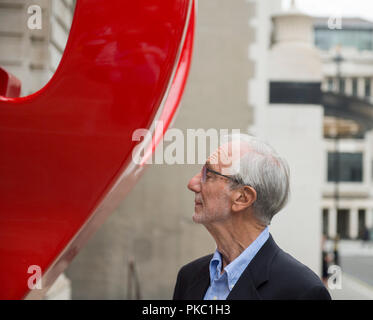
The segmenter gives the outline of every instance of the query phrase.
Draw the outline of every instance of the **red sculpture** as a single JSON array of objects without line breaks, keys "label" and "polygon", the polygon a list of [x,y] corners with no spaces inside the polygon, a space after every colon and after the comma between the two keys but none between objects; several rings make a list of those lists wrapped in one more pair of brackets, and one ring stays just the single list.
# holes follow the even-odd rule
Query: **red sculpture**
[{"label": "red sculpture", "polygon": [[[162,119],[166,130],[175,112],[182,94],[190,65],[194,30],[194,0],[148,0],[144,1],[102,0],[78,0],[72,26],[64,54],[56,73],[44,88],[32,95],[20,98],[0,97],[0,269],[0,299],[40,298],[71,261],[88,239],[98,228],[135,183],[141,174],[143,166],[135,164],[132,160],[132,151],[138,142],[132,140],[132,133],[139,128],[150,128],[154,121]],[[30,266],[40,266],[42,274],[42,289],[29,290]],[[156,144],[164,132],[158,133],[155,137]],[[153,146],[149,143],[148,150],[154,150]]]},{"label": "red sculpture", "polygon": [[0,96],[9,97],[19,97],[21,90],[21,84],[20,80],[13,75],[8,72],[4,69],[0,67]]}]

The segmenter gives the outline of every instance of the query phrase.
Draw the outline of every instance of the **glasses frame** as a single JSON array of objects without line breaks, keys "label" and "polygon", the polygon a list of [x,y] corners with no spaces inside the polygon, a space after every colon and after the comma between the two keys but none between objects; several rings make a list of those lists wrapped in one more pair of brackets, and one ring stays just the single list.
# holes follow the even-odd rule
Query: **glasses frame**
[{"label": "glasses frame", "polygon": [[221,173],[211,169],[206,166],[206,164],[205,164],[202,169],[202,171],[201,182],[204,183],[206,182],[207,174],[207,172],[210,172],[216,175],[221,176],[227,178],[237,184],[242,185],[250,186],[251,187],[250,185],[244,184],[241,183],[234,178],[230,176],[221,174]]}]

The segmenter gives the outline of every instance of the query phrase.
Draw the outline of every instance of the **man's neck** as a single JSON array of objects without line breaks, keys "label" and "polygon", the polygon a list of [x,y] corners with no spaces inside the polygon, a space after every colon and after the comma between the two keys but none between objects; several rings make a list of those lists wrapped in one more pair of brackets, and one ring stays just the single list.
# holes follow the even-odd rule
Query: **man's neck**
[{"label": "man's neck", "polygon": [[218,251],[221,253],[222,259],[222,273],[224,268],[241,254],[260,234],[266,227],[255,222],[243,221],[234,221],[234,219],[230,219],[222,222],[208,224],[204,225],[213,237],[216,243]]}]

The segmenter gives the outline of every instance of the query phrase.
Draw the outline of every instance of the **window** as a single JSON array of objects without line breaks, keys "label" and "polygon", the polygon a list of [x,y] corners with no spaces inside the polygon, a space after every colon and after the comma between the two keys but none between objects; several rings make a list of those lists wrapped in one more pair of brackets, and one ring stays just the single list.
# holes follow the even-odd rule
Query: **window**
[{"label": "window", "polygon": [[316,27],[314,32],[315,38],[315,45],[319,48],[323,50],[329,50],[337,45],[341,45],[343,47],[353,47],[359,50],[373,50],[373,29],[330,29],[323,27]]},{"label": "window", "polygon": [[322,231],[325,236],[328,236],[328,230],[329,226],[328,221],[329,223],[328,216],[328,209],[323,209],[322,212]]},{"label": "window", "polygon": [[369,78],[365,78],[365,97],[370,97],[371,95],[371,79]]},{"label": "window", "polygon": [[365,231],[365,219],[366,211],[363,209],[359,209],[358,212],[358,237],[359,239],[363,239]]},{"label": "window", "polygon": [[341,239],[348,239],[349,237],[350,214],[349,210],[345,209],[338,209],[337,214],[337,232],[339,235]]},{"label": "window", "polygon": [[339,81],[339,93],[344,94],[345,92],[345,80],[344,78],[340,78]]},{"label": "window", "polygon": [[342,153],[328,152],[328,167],[327,178],[328,182],[362,182],[363,172],[363,153]]},{"label": "window", "polygon": [[333,78],[328,78],[327,85],[327,90],[329,91],[333,91]]}]

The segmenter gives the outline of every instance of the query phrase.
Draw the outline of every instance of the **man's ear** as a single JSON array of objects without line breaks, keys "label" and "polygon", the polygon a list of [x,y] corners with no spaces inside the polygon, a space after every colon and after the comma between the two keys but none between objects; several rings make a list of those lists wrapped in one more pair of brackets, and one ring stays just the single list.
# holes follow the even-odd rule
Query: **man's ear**
[{"label": "man's ear", "polygon": [[237,212],[244,210],[253,205],[257,198],[257,194],[255,189],[249,186],[243,186],[234,190],[232,194],[232,211]]}]

